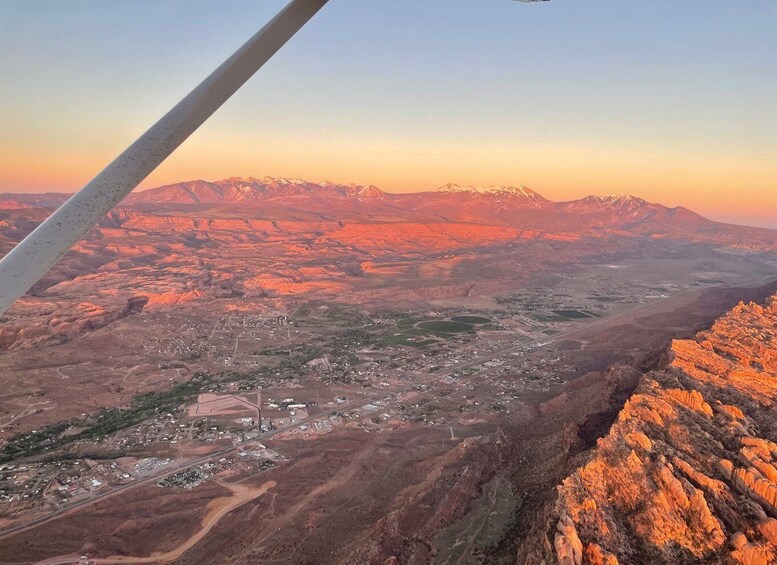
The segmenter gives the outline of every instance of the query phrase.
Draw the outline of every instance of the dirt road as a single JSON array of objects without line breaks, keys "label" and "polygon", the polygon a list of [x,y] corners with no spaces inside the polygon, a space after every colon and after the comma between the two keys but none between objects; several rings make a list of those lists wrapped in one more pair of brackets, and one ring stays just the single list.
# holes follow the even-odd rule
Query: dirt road
[{"label": "dirt road", "polygon": [[203,539],[218,522],[222,518],[237,508],[261,496],[278,483],[271,480],[256,488],[243,485],[216,481],[222,486],[233,492],[232,496],[219,498],[212,501],[207,506],[208,512],[202,521],[201,528],[192,536],[177,547],[170,551],[162,553],[154,553],[147,557],[129,556],[113,556],[106,558],[90,560],[92,563],[101,564],[132,563],[168,563],[178,560],[187,551]]}]

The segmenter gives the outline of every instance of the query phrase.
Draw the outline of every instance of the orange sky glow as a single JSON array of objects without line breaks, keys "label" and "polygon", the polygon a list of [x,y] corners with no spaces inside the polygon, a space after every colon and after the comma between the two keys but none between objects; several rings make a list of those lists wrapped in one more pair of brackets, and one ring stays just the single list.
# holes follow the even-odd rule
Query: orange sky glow
[{"label": "orange sky glow", "polygon": [[[777,10],[758,2],[707,8],[671,3],[672,18],[660,17],[665,7],[592,0],[584,6],[560,1],[539,7],[500,2],[486,10],[478,3],[461,1],[457,9],[440,11],[438,0],[422,4],[401,0],[371,8],[354,0],[341,0],[330,5],[140,186],[146,188],[192,179],[216,180],[232,176],[280,176],[378,186],[392,192],[432,190],[451,181],[460,185],[523,184],[556,201],[606,193],[631,194],[670,206],[683,205],[713,219],[777,228],[777,50],[772,49]],[[283,0],[256,3],[233,0],[217,7],[203,0],[192,0],[186,12],[171,4],[140,0],[130,5],[104,4],[91,0],[69,5],[41,0],[36,10],[21,2],[0,5],[0,73],[9,80],[0,81],[0,192],[75,191],[85,184],[283,5]]]}]

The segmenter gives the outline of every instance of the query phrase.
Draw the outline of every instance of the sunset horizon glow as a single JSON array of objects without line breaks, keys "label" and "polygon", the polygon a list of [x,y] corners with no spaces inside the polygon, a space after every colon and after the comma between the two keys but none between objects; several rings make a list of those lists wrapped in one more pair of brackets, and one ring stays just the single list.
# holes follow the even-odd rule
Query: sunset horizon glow
[{"label": "sunset horizon glow", "polygon": [[[763,3],[688,2],[681,6],[664,1],[638,7],[598,0],[577,4],[561,0],[535,5],[431,1],[421,6],[409,1],[365,5],[354,0],[333,1],[221,110],[140,186],[140,190],[190,180],[273,176],[377,186],[389,192],[429,191],[450,182],[462,185],[526,185],[549,199],[562,202],[596,194],[630,194],[669,206],[683,206],[714,220],[777,228],[777,77],[777,53],[770,48],[777,19],[777,8]],[[0,72],[11,79],[0,84],[0,192],[72,192],[78,190],[285,4],[279,0],[257,3],[235,0],[215,6],[203,1],[137,2],[124,6],[83,0],[65,5],[53,1],[23,2],[13,0],[0,4]]]}]

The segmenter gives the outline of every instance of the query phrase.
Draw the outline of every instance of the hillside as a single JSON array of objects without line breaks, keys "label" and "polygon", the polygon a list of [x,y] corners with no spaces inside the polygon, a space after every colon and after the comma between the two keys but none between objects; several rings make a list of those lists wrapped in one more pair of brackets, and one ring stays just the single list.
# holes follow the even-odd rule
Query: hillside
[{"label": "hillside", "polygon": [[589,459],[559,486],[558,497],[543,537],[522,547],[518,562],[555,562],[566,565],[645,563],[730,563],[767,564],[777,562],[777,316],[777,295],[764,306],[741,303],[694,339],[673,341],[668,366],[644,375],[635,393],[628,401],[608,434],[600,440]]},{"label": "hillside", "polygon": [[[271,177],[255,178],[232,177],[218,181],[192,180],[132,193],[120,205],[120,211],[113,214],[115,219],[132,213],[128,209],[150,216],[246,219],[251,220],[375,224],[382,230],[394,231],[399,223],[424,224],[473,224],[465,229],[474,234],[480,226],[507,226],[517,229],[517,238],[537,236],[560,240],[604,237],[661,239],[719,246],[741,251],[777,251],[777,231],[715,222],[683,207],[669,207],[629,195],[590,196],[569,202],[554,202],[524,186],[463,187],[449,183],[435,191],[396,193],[385,192],[374,186],[364,186]],[[0,194],[0,210],[23,210],[30,207],[53,208],[65,201],[68,194],[49,193],[45,194]],[[402,238],[407,229],[401,226],[397,237]]]}]

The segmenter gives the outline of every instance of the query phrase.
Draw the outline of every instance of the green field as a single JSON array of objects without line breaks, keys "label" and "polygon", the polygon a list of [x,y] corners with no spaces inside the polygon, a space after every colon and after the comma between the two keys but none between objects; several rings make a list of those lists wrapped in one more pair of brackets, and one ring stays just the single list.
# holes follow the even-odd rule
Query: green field
[{"label": "green field", "polygon": [[320,301],[313,301],[301,305],[291,314],[290,319],[297,327],[361,327],[373,324],[372,320],[365,314],[352,307]]},{"label": "green field", "polygon": [[542,322],[563,322],[567,320],[567,318],[554,314],[549,315],[537,314],[528,314],[533,319]]},{"label": "green field", "polygon": [[424,330],[416,328],[411,328],[403,330],[402,329],[402,333],[411,336],[418,336],[427,335],[434,332],[432,332],[424,331]]},{"label": "green field", "polygon": [[386,336],[384,339],[385,343],[392,345],[409,346],[419,348],[435,343],[437,340],[429,339],[421,341],[410,341],[411,339],[416,338],[420,335],[426,335],[427,332],[413,329]]},{"label": "green field", "polygon": [[437,332],[450,333],[456,333],[471,331],[474,327],[470,324],[457,321],[441,320],[433,320],[421,322],[416,327]]},{"label": "green field", "polygon": [[[417,323],[415,327],[405,329],[399,328],[400,331],[387,335],[381,339],[386,343],[392,345],[399,345],[415,347],[423,347],[440,341],[431,338],[451,339],[455,334],[470,331],[475,327],[471,324],[459,321],[441,320],[428,320]],[[410,341],[421,336],[429,336],[430,338],[420,341]]]},{"label": "green field", "polygon": [[490,319],[483,317],[475,316],[463,315],[461,316],[456,316],[451,318],[451,320],[458,322],[469,324],[484,324],[492,322]]}]

